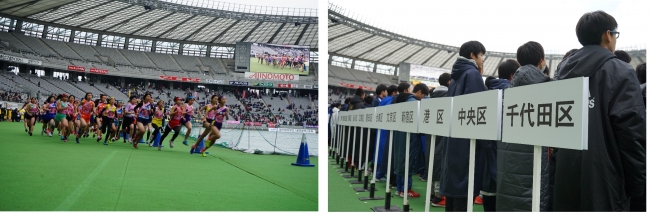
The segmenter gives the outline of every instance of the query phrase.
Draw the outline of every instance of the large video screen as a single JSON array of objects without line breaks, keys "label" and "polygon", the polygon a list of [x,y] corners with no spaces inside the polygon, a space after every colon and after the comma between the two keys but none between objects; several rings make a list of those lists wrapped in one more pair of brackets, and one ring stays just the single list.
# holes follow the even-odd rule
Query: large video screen
[{"label": "large video screen", "polygon": [[275,73],[288,74],[305,75],[309,75],[309,53],[310,55],[309,46],[287,45],[251,43],[250,63],[250,72]]},{"label": "large video screen", "polygon": [[431,67],[421,65],[417,65],[411,64],[410,67],[410,80],[413,85],[421,83],[427,84],[426,85],[431,88],[433,87],[437,87],[440,85],[438,81],[439,76],[443,73],[451,73],[451,70],[447,69]]}]

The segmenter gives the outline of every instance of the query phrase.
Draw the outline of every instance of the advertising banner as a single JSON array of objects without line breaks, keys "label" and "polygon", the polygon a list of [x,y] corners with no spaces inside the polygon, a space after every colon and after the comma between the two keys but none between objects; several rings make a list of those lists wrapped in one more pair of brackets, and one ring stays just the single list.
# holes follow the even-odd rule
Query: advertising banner
[{"label": "advertising banner", "polygon": [[200,82],[200,78],[194,78],[184,77],[172,76],[168,76],[160,75],[159,77],[164,80],[171,81],[189,82],[193,82],[198,83]]},{"label": "advertising banner", "polygon": [[244,86],[248,86],[248,82],[236,81],[231,81],[229,82],[231,85]]},{"label": "advertising banner", "polygon": [[82,66],[68,65],[67,69],[73,71],[85,72],[85,67]]},{"label": "advertising banner", "polygon": [[104,69],[94,68],[90,68],[90,72],[92,73],[101,74],[108,74],[108,70]]},{"label": "advertising banner", "polygon": [[25,64],[40,65],[38,66],[42,65],[42,61],[29,59],[25,58],[8,55],[2,54],[0,52],[0,59],[8,61],[16,62]]},{"label": "advertising banner", "polygon": [[298,81],[299,79],[299,75],[293,74],[270,73],[261,73],[245,72],[245,75],[246,79],[260,80],[273,81]]},{"label": "advertising banner", "polygon": [[218,80],[210,79],[206,79],[207,84],[208,83],[219,84],[224,84],[224,80]]}]

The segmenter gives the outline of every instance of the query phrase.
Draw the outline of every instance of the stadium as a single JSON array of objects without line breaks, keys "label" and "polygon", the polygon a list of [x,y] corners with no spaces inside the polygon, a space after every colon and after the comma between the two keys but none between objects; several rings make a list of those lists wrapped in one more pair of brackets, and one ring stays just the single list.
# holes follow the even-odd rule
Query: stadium
[{"label": "stadium", "polygon": [[[442,212],[446,210],[444,200],[440,203],[426,197],[427,190],[434,186],[427,186],[426,174],[414,173],[412,190],[421,194],[413,198],[409,196],[408,201],[398,197],[394,183],[387,187],[386,177],[375,179],[373,164],[378,159],[374,159],[376,130],[369,131],[356,125],[333,126],[344,118],[334,118],[354,103],[345,103],[355,98],[355,91],[362,89],[366,97],[377,96],[376,88],[381,84],[388,86],[395,85],[405,82],[415,85],[419,83],[426,83],[430,93],[440,86],[437,78],[443,73],[451,73],[452,67],[459,56],[460,47],[412,38],[368,23],[376,23],[364,16],[330,2],[328,10],[328,99],[331,119],[330,124],[330,160],[331,165],[328,169],[329,200],[328,211],[389,211]],[[498,70],[501,63],[512,59],[517,61],[517,53],[495,52],[488,50],[484,55],[482,75],[483,80],[500,76]],[[633,69],[646,62],[646,51],[644,46],[624,48],[631,60],[629,63]],[[550,73],[546,76],[553,78],[565,54],[548,54],[543,55]],[[380,107],[376,107],[375,103],[362,97],[362,105],[367,109],[371,106],[379,113]],[[475,200],[473,211],[484,211],[480,198]],[[370,159],[362,159],[367,156],[366,135],[370,138],[369,143]],[[384,149],[384,157],[379,152],[379,158],[386,158],[388,149]],[[332,107],[336,104],[340,105],[336,109],[336,113],[332,112]],[[516,211],[530,211],[530,204],[527,209],[521,208]],[[361,167],[369,166],[369,169],[358,169],[359,163]],[[427,147],[425,162],[429,160]],[[375,189],[375,193],[370,187],[368,179]],[[397,12],[386,16],[399,16]],[[454,32],[451,28],[442,32]],[[357,120],[353,110],[350,114]],[[425,20],[422,27],[427,28]]]},{"label": "stadium", "polygon": [[[317,165],[318,91],[318,21],[316,9],[246,5],[212,1],[71,0],[51,1],[11,0],[0,4],[0,102],[2,106],[0,132],[5,137],[0,146],[3,160],[1,166],[2,192],[0,210],[151,211],[317,211],[317,167],[295,167],[292,163]],[[138,151],[121,140],[103,144],[90,137],[81,137],[78,143],[40,134],[42,123],[36,122],[33,133],[23,129],[24,114],[19,109],[33,97],[40,106],[52,95],[72,95],[80,100],[91,92],[95,101],[103,94],[125,103],[133,96],[143,100],[149,93],[153,101],[161,101],[168,114],[177,97],[183,101],[194,99],[192,107],[196,110],[210,103],[213,96],[225,97],[228,117],[224,118],[221,136],[207,155],[190,154],[190,146],[179,143],[185,138],[193,144],[204,130],[200,118],[191,118],[192,131],[183,126],[173,148],[168,138],[159,142],[158,150],[141,141]],[[252,43],[300,46],[305,50],[304,69],[300,76],[280,71],[272,75],[248,72],[248,58]]]}]

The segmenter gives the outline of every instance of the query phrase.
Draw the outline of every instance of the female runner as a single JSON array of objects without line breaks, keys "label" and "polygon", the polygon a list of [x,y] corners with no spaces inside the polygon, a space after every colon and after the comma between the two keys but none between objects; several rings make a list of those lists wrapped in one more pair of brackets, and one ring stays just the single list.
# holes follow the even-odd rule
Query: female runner
[{"label": "female runner", "polygon": [[42,109],[45,113],[43,117],[43,129],[47,134],[50,137],[52,137],[52,133],[54,129],[55,122],[54,121],[56,113],[56,99],[54,96],[50,96],[42,107]]},{"label": "female runner", "polygon": [[79,138],[82,136],[88,136],[89,127],[93,124],[92,116],[95,105],[95,104],[92,100],[92,93],[88,92],[87,92],[85,96],[85,99],[81,102],[80,107],[81,111],[80,112],[80,118],[81,118],[77,137],[76,140],[78,144],[79,142]]},{"label": "female runner", "polygon": [[194,109],[193,104],[195,100],[193,97],[189,97],[186,101],[186,103],[184,106],[185,111],[184,116],[181,120],[181,124],[185,126],[187,129],[184,139],[183,144],[187,146],[188,144],[187,140],[192,130],[192,125],[191,120],[193,116],[194,112]]},{"label": "female runner", "polygon": [[152,99],[151,94],[145,94],[142,101],[135,107],[138,116],[137,121],[137,132],[133,139],[132,143],[134,148],[138,149],[138,144],[140,140],[141,140],[145,133],[145,127],[147,127],[152,120],[151,116],[152,108],[151,102],[152,104]]},{"label": "female runner", "polygon": [[134,128],[136,120],[135,113],[135,108],[137,104],[137,97],[135,96],[131,96],[129,101],[126,105],[124,109],[124,117],[122,125],[122,130],[124,134],[123,144],[124,142],[125,144],[128,139],[130,143],[134,135]]},{"label": "female runner", "polygon": [[195,144],[192,145],[192,149],[191,152],[192,154],[195,148],[198,144],[200,142],[211,132],[211,127],[213,123],[216,116],[216,111],[219,107],[219,96],[217,95],[212,95],[210,101],[212,101],[208,104],[200,108],[198,112],[199,114],[199,118],[202,118],[202,124],[205,129],[201,135],[200,135]]},{"label": "female runner", "polygon": [[[225,104],[226,104],[226,99],[223,95],[218,97],[219,106],[213,106],[212,109],[216,110],[216,114],[215,118],[210,127],[210,135],[208,139],[209,143],[201,151],[202,157],[207,157],[205,151],[209,148],[221,137],[220,133],[223,123],[224,118],[228,119],[228,113],[229,111]],[[193,145],[192,148],[195,148],[200,141],[197,141],[197,144]],[[190,151],[193,153],[193,150]]]},{"label": "female runner", "polygon": [[[153,136],[149,142],[149,146],[151,147],[154,142],[157,135],[159,134],[162,127],[163,122],[163,118],[165,115],[164,102],[163,100],[159,100],[156,105],[153,116],[152,123],[151,123],[154,129]],[[158,150],[161,150],[162,144],[162,137],[160,141],[158,144]]]},{"label": "female runner", "polygon": [[175,132],[171,139],[169,143],[171,148],[175,147],[174,146],[173,142],[180,133],[181,125],[181,119],[183,118],[183,114],[184,110],[183,105],[182,98],[178,97],[175,97],[174,101],[175,99],[176,105],[172,106],[171,111],[169,114],[172,118],[171,119],[165,128],[163,135],[161,137],[159,145],[160,144],[161,144],[169,133],[173,130]]},{"label": "female runner", "polygon": [[59,101],[57,101],[56,106],[57,113],[54,120],[55,120],[55,125],[61,130],[59,131],[63,133],[61,139],[65,142],[67,142],[67,138],[64,137],[65,133],[68,128],[68,121],[66,118],[67,109],[69,104],[67,101],[68,101],[68,97],[66,94],[62,94],[60,95],[59,96]]},{"label": "female runner", "polygon": [[[112,140],[109,140],[110,138],[111,133],[116,132],[114,122],[116,114],[115,98],[112,97],[108,99],[108,104],[102,109],[104,110],[99,112],[102,117],[101,122],[102,120],[102,125],[100,128],[100,132],[105,133],[107,133],[106,134],[103,145],[108,145],[108,141],[112,143]],[[97,142],[102,139],[99,137]]]},{"label": "female runner", "polygon": [[66,118],[68,122],[68,127],[64,136],[66,140],[67,140],[70,135],[74,132],[75,128],[74,123],[75,125],[76,113],[75,97],[74,95],[70,95],[68,99],[68,103],[66,111]]},{"label": "female runner", "polygon": [[32,97],[28,103],[22,108],[26,110],[24,115],[24,119],[27,124],[29,131],[28,129],[28,133],[31,137],[32,135],[34,126],[36,118],[38,117],[39,109],[38,103],[36,98]]}]

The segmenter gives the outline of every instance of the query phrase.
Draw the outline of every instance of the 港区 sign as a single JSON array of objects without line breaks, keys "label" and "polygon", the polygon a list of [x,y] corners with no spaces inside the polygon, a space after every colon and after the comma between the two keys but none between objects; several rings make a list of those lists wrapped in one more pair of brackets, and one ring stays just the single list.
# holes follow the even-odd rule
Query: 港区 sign
[{"label": "\u6e2f\u533a sign", "polygon": [[104,69],[94,68],[90,68],[90,72],[92,73],[103,74],[107,74],[108,72],[108,70]]},{"label": "\u6e2f\u533a sign", "polygon": [[451,115],[452,113],[451,137],[460,138],[491,140],[500,140],[501,134],[502,90],[491,90],[487,91],[453,97]]},{"label": "\u6e2f\u533a sign", "polygon": [[228,82],[232,85],[247,86],[248,84],[248,82],[234,81],[232,81]]},{"label": "\u6e2f\u533a sign", "polygon": [[571,79],[511,88],[504,91],[503,112],[503,131],[502,138],[503,142],[554,147],[579,150],[586,150],[588,145],[588,100],[589,94],[587,77],[580,77]]},{"label": "\u6e2f\u533a sign", "polygon": [[200,82],[200,78],[193,78],[185,77],[169,76],[165,76],[161,75],[160,78],[161,79],[169,81],[173,81],[188,82],[193,82],[197,83]]},{"label": "\u6e2f\u533a sign", "polygon": [[245,72],[245,77],[248,79],[260,80],[273,81],[298,81],[299,79],[299,75],[291,74],[270,73],[261,73]]},{"label": "\u6e2f\u533a sign", "polygon": [[67,69],[72,71],[76,71],[85,72],[85,67],[81,66],[72,65],[68,65]]},{"label": "\u6e2f\u533a sign", "polygon": [[452,103],[453,97],[442,97],[440,98],[424,99],[420,101],[419,124],[419,132],[422,133],[440,136],[449,136],[451,131],[452,118],[451,115],[452,107]]},{"label": "\u6e2f\u533a sign", "polygon": [[277,84],[277,87],[280,88],[298,88],[298,85],[294,84]]}]

